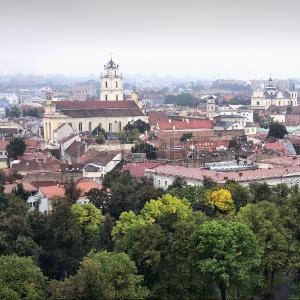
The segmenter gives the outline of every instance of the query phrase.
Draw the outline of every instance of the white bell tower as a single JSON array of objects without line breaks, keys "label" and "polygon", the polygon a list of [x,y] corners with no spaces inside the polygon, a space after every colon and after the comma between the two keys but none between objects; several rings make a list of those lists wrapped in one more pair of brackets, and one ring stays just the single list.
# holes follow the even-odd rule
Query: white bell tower
[{"label": "white bell tower", "polygon": [[123,99],[123,80],[122,73],[119,73],[119,65],[116,64],[111,58],[109,62],[104,67],[104,73],[101,73],[100,92],[100,101],[122,101]]}]

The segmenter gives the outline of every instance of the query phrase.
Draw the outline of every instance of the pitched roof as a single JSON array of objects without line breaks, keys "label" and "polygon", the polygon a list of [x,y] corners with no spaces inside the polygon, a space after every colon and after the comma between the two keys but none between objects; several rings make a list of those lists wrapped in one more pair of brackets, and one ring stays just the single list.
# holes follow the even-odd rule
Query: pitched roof
[{"label": "pitched roof", "polygon": [[[86,158],[85,155],[83,155],[81,156],[80,161],[84,161],[86,163],[91,163],[97,164],[103,166],[105,166],[114,159],[116,155],[120,154],[120,151],[100,151],[102,152],[95,150],[99,153],[97,153],[94,151],[93,150],[93,155],[89,156],[88,154]],[[91,150],[88,152],[92,152]],[[90,156],[90,158],[88,157]]]},{"label": "pitched roof", "polygon": [[40,187],[40,192],[46,197],[50,199],[50,198],[59,197],[64,197],[65,195],[65,190],[63,186],[58,185],[54,185],[52,186],[48,186]]},{"label": "pitched roof", "polygon": [[143,113],[134,101],[59,101],[55,103],[57,110],[70,117],[86,118],[87,117],[111,117],[134,116],[143,116]]},{"label": "pitched roof", "polygon": [[212,129],[213,125],[211,121],[207,119],[188,119],[188,121],[180,120],[160,121],[158,122],[158,126],[160,130],[187,130],[206,129]]},{"label": "pitched roof", "polygon": [[81,196],[83,196],[87,193],[92,189],[102,189],[102,185],[99,184],[93,181],[82,179],[84,180],[80,180],[77,184],[77,188],[81,191]]},{"label": "pitched roof", "polygon": [[72,157],[77,158],[84,154],[85,152],[85,148],[86,148],[85,144],[82,143],[77,141],[75,141],[65,150],[65,154],[66,153]]}]

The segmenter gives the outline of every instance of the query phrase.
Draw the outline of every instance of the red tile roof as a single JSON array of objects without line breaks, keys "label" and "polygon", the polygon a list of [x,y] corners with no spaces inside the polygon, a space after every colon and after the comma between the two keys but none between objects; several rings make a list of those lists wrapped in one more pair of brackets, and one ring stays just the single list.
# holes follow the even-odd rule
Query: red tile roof
[{"label": "red tile roof", "polygon": [[129,172],[133,177],[137,177],[137,178],[145,176],[144,175],[145,168],[146,169],[150,169],[160,165],[160,163],[154,162],[144,162],[142,163],[128,163],[125,165],[124,165],[122,170],[125,171],[129,171]]},{"label": "red tile roof", "polygon": [[99,184],[93,181],[83,180],[85,179],[81,180],[77,183],[77,187],[81,192],[81,196],[83,196],[87,193],[92,189],[102,189],[102,185]]},{"label": "red tile roof", "polygon": [[53,185],[55,186],[48,186],[40,187],[40,192],[46,197],[50,199],[51,198],[57,197],[61,197],[61,198],[65,196],[65,190],[63,186],[57,185]]},{"label": "red tile roof", "polygon": [[149,123],[153,125],[156,125],[158,122],[163,121],[168,121],[168,116],[164,113],[166,112],[160,111],[158,112],[150,112],[148,113]]},{"label": "red tile roof", "polygon": [[185,120],[180,120],[160,121],[158,122],[158,126],[160,130],[188,130],[207,129],[212,129],[213,125],[211,121],[207,119],[191,119],[187,121]]}]

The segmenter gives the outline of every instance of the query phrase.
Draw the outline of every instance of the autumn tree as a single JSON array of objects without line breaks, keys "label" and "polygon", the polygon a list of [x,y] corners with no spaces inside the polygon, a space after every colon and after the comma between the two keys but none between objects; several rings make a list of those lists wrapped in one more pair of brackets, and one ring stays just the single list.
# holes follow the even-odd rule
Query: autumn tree
[{"label": "autumn tree", "polygon": [[224,213],[228,212],[234,208],[234,204],[231,193],[230,191],[224,188],[221,188],[221,189],[209,192],[208,197],[208,201],[212,207],[223,213]]}]

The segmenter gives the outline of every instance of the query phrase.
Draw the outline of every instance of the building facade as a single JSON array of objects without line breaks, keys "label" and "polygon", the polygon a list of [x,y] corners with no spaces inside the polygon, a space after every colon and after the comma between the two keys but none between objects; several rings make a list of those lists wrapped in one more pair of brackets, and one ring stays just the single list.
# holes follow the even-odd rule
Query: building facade
[{"label": "building facade", "polygon": [[265,110],[272,106],[297,106],[297,92],[293,90],[282,90],[275,86],[273,82],[272,78],[270,78],[268,84],[262,88],[258,88],[257,90],[253,92],[251,99],[251,108],[257,110]]}]

